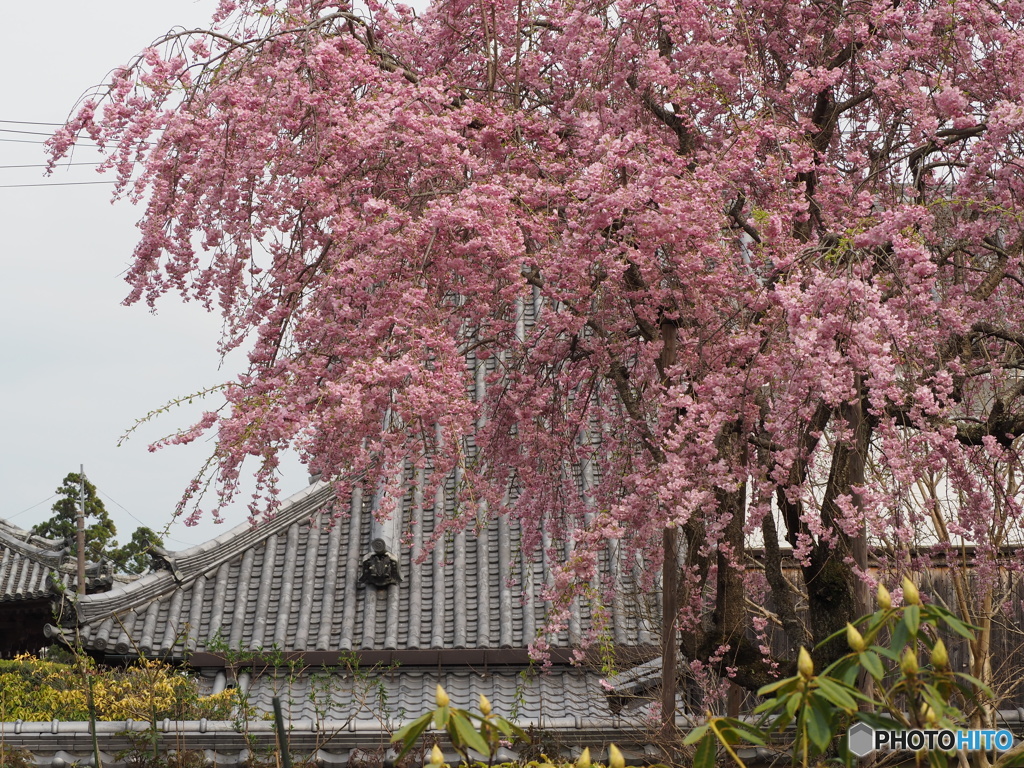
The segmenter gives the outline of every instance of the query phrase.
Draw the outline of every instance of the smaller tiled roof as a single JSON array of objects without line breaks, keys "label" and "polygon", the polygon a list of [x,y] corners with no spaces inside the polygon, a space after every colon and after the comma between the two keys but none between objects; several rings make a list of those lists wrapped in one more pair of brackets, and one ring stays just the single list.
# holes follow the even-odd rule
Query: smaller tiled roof
[{"label": "smaller tiled roof", "polygon": [[556,667],[546,672],[531,668],[486,670],[463,667],[436,669],[385,667],[339,669],[310,667],[297,671],[279,667],[255,671],[250,668],[239,671],[236,680],[226,671],[206,670],[200,688],[204,695],[219,692],[229,685],[235,685],[243,691],[246,705],[259,714],[273,712],[272,699],[277,696],[281,700],[284,717],[290,721],[313,721],[322,720],[360,724],[376,723],[394,727],[434,708],[436,685],[442,685],[451,698],[453,706],[475,710],[482,694],[488,698],[497,713],[513,718],[520,726],[544,728],[556,720],[563,725],[581,726],[587,722],[607,721],[613,717],[597,675],[591,670],[575,667]]},{"label": "smaller tiled roof", "polygon": [[[77,578],[77,564],[70,557],[70,549],[65,541],[48,539],[19,528],[4,520],[0,520],[0,602],[30,600],[51,596],[59,589],[74,590]],[[110,585],[112,578],[111,569],[104,563],[87,563],[86,572],[89,588],[95,589]]]}]

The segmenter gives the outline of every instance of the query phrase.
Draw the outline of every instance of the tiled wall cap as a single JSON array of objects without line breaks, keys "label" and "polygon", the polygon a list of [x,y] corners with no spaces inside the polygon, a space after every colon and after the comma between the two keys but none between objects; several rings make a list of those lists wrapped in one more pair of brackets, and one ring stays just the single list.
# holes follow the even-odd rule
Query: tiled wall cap
[{"label": "tiled wall cap", "polygon": [[[231,721],[214,721],[206,725],[206,732],[217,733],[236,733],[237,729],[235,723]],[[262,723],[250,723],[248,729],[251,732],[258,732],[266,729],[258,727]]]}]

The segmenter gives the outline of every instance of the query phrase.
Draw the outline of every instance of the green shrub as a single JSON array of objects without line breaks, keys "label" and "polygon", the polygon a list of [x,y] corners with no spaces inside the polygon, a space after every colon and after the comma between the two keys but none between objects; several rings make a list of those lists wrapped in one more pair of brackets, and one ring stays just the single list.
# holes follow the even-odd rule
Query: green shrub
[{"label": "green shrub", "polygon": [[[822,646],[845,634],[850,652],[818,672],[815,668],[810,654],[801,647],[796,675],[762,687],[758,694],[767,699],[754,712],[762,717],[756,724],[729,717],[714,717],[688,734],[683,743],[696,745],[693,768],[713,768],[722,749],[732,765],[745,766],[734,747],[743,742],[764,747],[773,737],[791,738],[792,763],[805,766],[830,753],[850,767],[858,761],[848,750],[844,736],[852,724],[862,721],[877,730],[954,729],[967,727],[968,712],[990,704],[993,692],[971,675],[951,669],[945,644],[939,637],[939,630],[972,639],[974,628],[936,604],[922,603],[916,586],[908,579],[903,580],[904,605],[894,608],[887,589],[879,585],[878,610],[823,641]],[[955,754],[932,750],[917,756],[917,764],[941,768],[958,763]],[[1000,756],[997,766],[1018,765],[1023,757],[1016,751]],[[858,688],[858,679],[872,681],[870,686]]]},{"label": "green shrub", "polygon": [[91,677],[97,720],[138,720],[152,722],[166,718],[191,720],[205,718],[219,720],[230,719],[237,702],[234,689],[212,696],[200,696],[195,680],[170,666],[157,661],[143,660],[132,666],[118,669],[99,669],[91,660],[83,659],[74,665],[38,659],[31,656],[20,656],[10,661],[0,661],[0,720],[44,721],[54,719],[72,721],[89,719],[87,699],[88,682]]}]

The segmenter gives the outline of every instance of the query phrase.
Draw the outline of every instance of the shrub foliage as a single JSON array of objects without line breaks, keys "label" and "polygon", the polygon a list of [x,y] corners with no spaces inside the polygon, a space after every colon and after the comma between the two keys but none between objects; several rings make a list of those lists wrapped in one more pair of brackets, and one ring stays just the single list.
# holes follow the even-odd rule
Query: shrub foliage
[{"label": "shrub foliage", "polygon": [[84,720],[89,719],[88,686],[91,677],[97,719],[110,721],[130,719],[152,721],[165,719],[230,719],[236,703],[235,691],[230,689],[215,695],[201,696],[195,679],[159,661],[143,660],[132,666],[118,669],[100,669],[89,659],[82,659],[73,664],[61,663],[24,655],[11,660],[0,661],[0,719],[5,721]]}]

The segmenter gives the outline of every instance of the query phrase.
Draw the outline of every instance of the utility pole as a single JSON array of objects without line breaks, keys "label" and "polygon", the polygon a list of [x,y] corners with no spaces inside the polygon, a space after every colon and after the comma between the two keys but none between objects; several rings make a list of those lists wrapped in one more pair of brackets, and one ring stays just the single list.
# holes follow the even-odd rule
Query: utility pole
[{"label": "utility pole", "polygon": [[86,590],[85,573],[85,513],[86,499],[84,465],[80,465],[80,493],[77,520],[77,593],[84,595]]},{"label": "utility pole", "polygon": [[673,527],[664,527],[663,532],[662,609],[662,685],[661,698],[663,735],[670,738],[676,736],[676,700],[678,684],[677,656],[679,652],[676,623],[679,611],[678,597],[679,583],[679,567],[677,529]]}]

